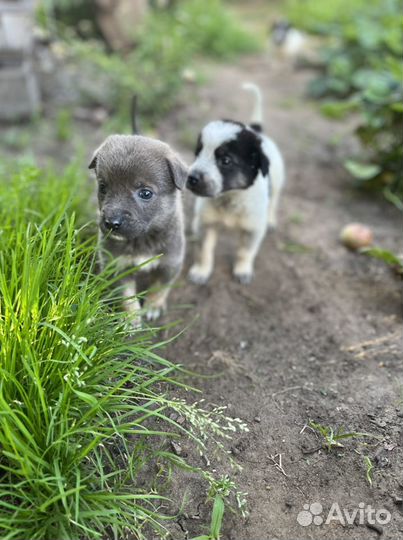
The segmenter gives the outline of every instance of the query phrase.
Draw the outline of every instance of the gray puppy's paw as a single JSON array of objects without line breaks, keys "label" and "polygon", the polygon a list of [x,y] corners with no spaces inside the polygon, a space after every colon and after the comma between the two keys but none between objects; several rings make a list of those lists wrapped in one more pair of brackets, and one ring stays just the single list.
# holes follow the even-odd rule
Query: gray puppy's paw
[{"label": "gray puppy's paw", "polygon": [[145,317],[148,322],[150,322],[155,321],[161,317],[164,311],[161,307],[154,307],[150,306],[146,311],[145,313]]},{"label": "gray puppy's paw", "polygon": [[188,275],[188,279],[193,283],[199,285],[203,285],[207,283],[210,277],[212,271],[204,269],[201,265],[195,264],[190,268]]},{"label": "gray puppy's paw", "polygon": [[155,321],[161,317],[165,312],[167,307],[166,296],[166,290],[161,293],[157,293],[157,294],[150,297],[146,301],[144,314],[144,318],[149,322]]}]

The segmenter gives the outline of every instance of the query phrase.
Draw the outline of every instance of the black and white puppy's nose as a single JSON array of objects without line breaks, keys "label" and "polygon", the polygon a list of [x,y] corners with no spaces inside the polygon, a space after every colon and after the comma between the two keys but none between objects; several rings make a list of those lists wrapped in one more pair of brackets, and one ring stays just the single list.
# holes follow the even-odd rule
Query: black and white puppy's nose
[{"label": "black and white puppy's nose", "polygon": [[191,189],[196,187],[199,183],[201,179],[201,174],[197,172],[191,172],[193,173],[189,174],[187,181],[187,187]]},{"label": "black and white puppy's nose", "polygon": [[110,218],[104,217],[104,224],[106,229],[114,231],[118,230],[121,226],[123,222],[123,218],[114,216]]}]

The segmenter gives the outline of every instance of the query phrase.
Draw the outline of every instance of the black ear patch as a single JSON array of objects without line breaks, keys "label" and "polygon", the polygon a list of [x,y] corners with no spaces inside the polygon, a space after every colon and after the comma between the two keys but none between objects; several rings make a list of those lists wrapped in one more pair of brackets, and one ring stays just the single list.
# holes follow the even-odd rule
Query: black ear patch
[{"label": "black ear patch", "polygon": [[223,178],[223,187],[224,191],[232,189],[246,189],[253,184],[260,170],[263,176],[267,176],[269,171],[269,160],[262,148],[262,143],[259,135],[250,129],[244,128],[237,134],[236,138],[223,144],[215,150],[215,157],[217,165]]},{"label": "black ear patch", "polygon": [[248,126],[250,126],[250,128],[259,133],[263,132],[262,131],[262,125],[259,123],[252,123]]},{"label": "black ear patch", "polygon": [[197,157],[201,151],[203,147],[202,141],[201,134],[199,134],[198,137],[195,150],[195,156]]},{"label": "black ear patch", "polygon": [[263,176],[267,176],[269,172],[269,160],[268,158],[261,148],[260,149],[260,165],[259,167],[263,175]]}]

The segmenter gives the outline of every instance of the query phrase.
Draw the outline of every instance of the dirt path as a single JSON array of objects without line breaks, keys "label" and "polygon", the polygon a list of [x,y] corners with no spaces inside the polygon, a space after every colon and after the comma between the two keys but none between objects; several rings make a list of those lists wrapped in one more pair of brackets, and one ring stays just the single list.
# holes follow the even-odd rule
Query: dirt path
[{"label": "dirt path", "polygon": [[[224,538],[233,540],[304,539],[359,539],[382,538],[395,540],[403,534],[402,498],[403,484],[403,375],[401,342],[401,306],[399,282],[382,265],[346,251],[338,242],[340,227],[351,221],[365,221],[373,226],[378,243],[399,250],[401,219],[391,206],[369,200],[349,189],[349,182],[339,163],[351,144],[348,126],[327,121],[304,98],[303,92],[308,75],[265,56],[244,59],[239,66],[217,66],[208,84],[189,90],[188,102],[163,122],[159,135],[181,150],[191,162],[191,155],[182,142],[195,139],[198,129],[209,119],[228,117],[247,121],[251,103],[239,87],[246,79],[259,83],[265,93],[267,132],[277,141],[284,153],[288,171],[288,182],[282,205],[279,230],[267,238],[257,259],[256,276],[251,286],[244,287],[231,280],[230,267],[233,241],[230,235],[221,238],[214,275],[208,285],[200,288],[186,283],[173,293],[172,303],[194,307],[171,312],[170,318],[178,313],[189,322],[197,316],[196,322],[166,351],[168,356],[205,375],[221,374],[215,378],[195,380],[209,402],[229,405],[230,413],[247,421],[250,432],[237,440],[231,449],[244,469],[236,478],[242,490],[248,492],[250,515],[244,522],[239,516],[226,518]],[[337,519],[328,524],[302,526],[296,519],[306,504],[322,503],[324,521],[333,503],[350,512],[362,503],[391,513],[391,522],[372,528],[359,515],[352,526]],[[346,446],[329,452],[317,449],[321,442],[306,425],[310,419],[323,425],[380,435],[381,441],[372,438],[343,441]],[[182,522],[190,537],[200,533],[203,521],[187,516]],[[205,496],[186,478],[191,507],[195,509]],[[369,456],[375,467],[372,488],[367,481],[364,455]],[[379,338],[385,340],[348,352],[347,347]],[[281,455],[284,475],[273,463]],[[187,194],[189,217],[191,212],[191,194]],[[187,536],[178,529],[177,540]],[[188,265],[193,248],[189,246]],[[305,513],[298,520],[310,519]]]}]

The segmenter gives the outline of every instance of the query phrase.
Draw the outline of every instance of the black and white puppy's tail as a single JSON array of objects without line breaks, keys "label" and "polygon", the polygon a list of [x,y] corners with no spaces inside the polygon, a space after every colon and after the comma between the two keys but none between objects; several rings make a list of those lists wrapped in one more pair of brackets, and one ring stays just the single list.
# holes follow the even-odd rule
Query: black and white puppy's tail
[{"label": "black and white puppy's tail", "polygon": [[258,85],[253,83],[247,82],[242,85],[243,89],[253,94],[255,100],[251,118],[250,126],[253,130],[258,132],[262,132],[263,124],[263,100],[261,91]]}]

